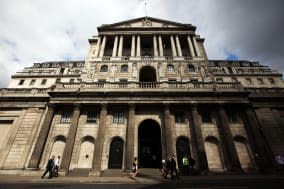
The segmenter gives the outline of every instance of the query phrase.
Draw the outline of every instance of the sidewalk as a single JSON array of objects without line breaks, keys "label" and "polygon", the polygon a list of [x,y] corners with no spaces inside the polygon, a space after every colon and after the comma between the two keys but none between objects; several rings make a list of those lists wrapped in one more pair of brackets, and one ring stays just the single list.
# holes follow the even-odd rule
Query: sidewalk
[{"label": "sidewalk", "polygon": [[69,177],[63,176],[50,179],[44,178],[46,179],[42,179],[38,176],[30,176],[8,175],[0,175],[0,183],[104,183],[127,184],[145,184],[168,183],[176,183],[174,182],[181,183],[201,182],[220,181],[234,181],[241,180],[242,182],[249,181],[275,181],[284,179],[284,175],[225,175],[203,176],[194,176],[182,177],[177,180],[173,180],[165,179],[161,177],[149,176],[139,177],[133,178],[125,176],[121,177]]}]

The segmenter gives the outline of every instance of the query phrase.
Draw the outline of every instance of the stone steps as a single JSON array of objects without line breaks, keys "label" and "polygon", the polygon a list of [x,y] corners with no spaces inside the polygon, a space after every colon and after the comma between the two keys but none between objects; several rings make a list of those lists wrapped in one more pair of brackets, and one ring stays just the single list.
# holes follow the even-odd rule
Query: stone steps
[{"label": "stone steps", "polygon": [[121,177],[125,175],[123,170],[121,169],[107,169],[103,171],[101,175],[101,176],[106,177]]},{"label": "stone steps", "polygon": [[86,169],[82,168],[76,168],[72,170],[67,173],[66,176],[74,177],[78,176],[76,177],[88,177],[89,175],[89,171],[90,173],[91,169],[87,169],[86,167]]}]

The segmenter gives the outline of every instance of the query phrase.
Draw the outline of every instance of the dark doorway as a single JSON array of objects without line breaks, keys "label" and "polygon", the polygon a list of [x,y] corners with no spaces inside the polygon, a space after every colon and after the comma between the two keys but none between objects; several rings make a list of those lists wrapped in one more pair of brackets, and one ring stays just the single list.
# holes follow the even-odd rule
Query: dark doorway
[{"label": "dark doorway", "polygon": [[189,155],[191,155],[190,151],[190,147],[189,144],[188,139],[184,137],[180,137],[180,139],[179,137],[176,143],[177,159],[178,167],[181,168],[182,168],[182,160],[185,155],[191,156]]},{"label": "dark doorway", "polygon": [[153,67],[149,66],[144,66],[146,67],[141,68],[139,76],[140,76],[139,78],[140,82],[156,82],[156,71]]},{"label": "dark doorway", "polygon": [[152,120],[144,120],[140,125],[138,131],[138,156],[139,166],[145,168],[161,168],[162,159],[161,152],[161,133],[159,124],[156,121]]},{"label": "dark doorway", "polygon": [[112,169],[122,169],[123,151],[123,143],[122,139],[118,138],[115,139],[114,138],[110,145],[109,156],[109,168]]}]

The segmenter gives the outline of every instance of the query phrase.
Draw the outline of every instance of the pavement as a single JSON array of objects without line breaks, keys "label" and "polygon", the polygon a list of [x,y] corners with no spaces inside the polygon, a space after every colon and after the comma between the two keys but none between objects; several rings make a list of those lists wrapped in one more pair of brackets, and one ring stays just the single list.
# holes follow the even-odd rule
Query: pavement
[{"label": "pavement", "polygon": [[106,183],[129,184],[146,184],[169,183],[185,183],[206,182],[210,183],[211,182],[217,182],[232,181],[236,182],[240,180],[240,181],[245,182],[259,182],[259,181],[263,182],[284,181],[284,174],[255,175],[248,175],[242,174],[244,175],[211,175],[189,176],[183,176],[178,179],[174,180],[165,179],[161,177],[155,176],[143,176],[139,177],[139,175],[135,178],[127,176],[113,177],[97,177],[93,176],[85,177],[77,177],[63,176],[57,177],[50,179],[46,178],[42,180],[40,176],[31,176],[9,175],[0,175],[0,184],[3,183]]}]

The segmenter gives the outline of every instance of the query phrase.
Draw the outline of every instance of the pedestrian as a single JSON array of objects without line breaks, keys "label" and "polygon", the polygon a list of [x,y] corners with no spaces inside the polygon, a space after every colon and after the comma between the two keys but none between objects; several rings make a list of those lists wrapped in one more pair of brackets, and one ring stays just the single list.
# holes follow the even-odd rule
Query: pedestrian
[{"label": "pedestrian", "polygon": [[183,175],[184,175],[188,176],[189,174],[189,159],[187,155],[184,155],[183,159],[182,160],[182,167],[183,165],[182,169]]},{"label": "pedestrian", "polygon": [[195,161],[190,155],[189,158],[189,173],[192,174],[193,174],[194,170]]},{"label": "pedestrian", "polygon": [[134,157],[133,164],[133,169],[132,167],[133,171],[133,177],[137,177],[136,176],[138,173],[138,161],[137,157]]},{"label": "pedestrian", "polygon": [[164,177],[167,179],[168,174],[170,174],[172,179],[172,176],[173,178],[172,173],[170,168],[171,166],[171,156],[168,156],[168,158],[166,162],[166,167]]},{"label": "pedestrian", "polygon": [[54,160],[54,176],[57,177],[58,177],[59,174],[58,174],[61,161],[60,160],[60,156],[58,156],[57,159]]},{"label": "pedestrian", "polygon": [[275,160],[277,163],[280,169],[280,170],[284,171],[284,157],[283,156],[279,154],[280,155],[275,156]]},{"label": "pedestrian", "polygon": [[172,174],[172,178],[170,179],[174,179],[174,177],[179,178],[179,177],[176,166],[176,162],[175,155],[172,155],[170,163],[170,170]]},{"label": "pedestrian", "polygon": [[47,173],[48,171],[49,173],[49,177],[47,178],[51,179],[53,175],[52,176],[52,172],[54,167],[54,161],[55,157],[53,154],[52,158],[49,159],[47,165],[46,164],[46,169],[44,173],[41,178],[44,179],[44,178]]}]

